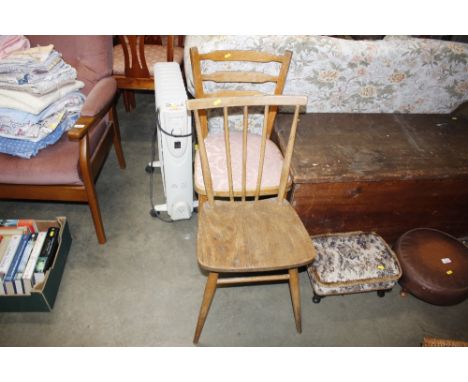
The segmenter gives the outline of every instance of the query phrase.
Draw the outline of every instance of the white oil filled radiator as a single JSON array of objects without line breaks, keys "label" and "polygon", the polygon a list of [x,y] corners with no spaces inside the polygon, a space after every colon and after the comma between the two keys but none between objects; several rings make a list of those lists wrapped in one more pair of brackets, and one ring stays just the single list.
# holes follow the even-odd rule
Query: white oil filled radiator
[{"label": "white oil filled radiator", "polygon": [[160,167],[161,171],[166,202],[167,203],[153,206],[156,211],[166,211],[172,220],[189,219],[198,202],[194,201],[192,163],[192,140],[191,115],[186,106],[187,96],[180,67],[176,62],[165,62],[155,64],[154,69],[156,113],[158,120],[158,129],[157,134],[159,161],[151,163],[151,167]]}]

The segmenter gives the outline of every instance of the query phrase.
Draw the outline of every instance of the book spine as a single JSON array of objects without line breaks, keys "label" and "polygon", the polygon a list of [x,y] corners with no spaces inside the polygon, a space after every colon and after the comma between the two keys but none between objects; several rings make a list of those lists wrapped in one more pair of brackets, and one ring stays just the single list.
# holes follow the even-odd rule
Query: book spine
[{"label": "book spine", "polygon": [[20,243],[22,235],[13,235],[10,241],[5,254],[0,263],[0,280],[2,283],[4,279],[6,274],[7,274],[10,267],[12,261],[15,255],[17,249]]},{"label": "book spine", "polygon": [[9,295],[15,294],[15,285],[14,281],[21,259],[31,235],[30,234],[22,235],[21,239],[12,261],[9,269],[4,279],[4,283],[6,294]]},{"label": "book spine", "polygon": [[35,273],[45,273],[49,269],[52,264],[56,252],[58,247],[59,229],[55,227],[50,227],[47,232],[47,236],[35,269]]},{"label": "book spine", "polygon": [[28,242],[21,258],[16,274],[14,278],[14,288],[16,294],[24,294],[24,290],[22,282],[22,277],[33,248],[37,238],[38,234],[34,232],[31,236]]},{"label": "book spine", "polygon": [[9,244],[11,237],[10,235],[5,235],[0,243],[0,264],[5,254]]},{"label": "book spine", "polygon": [[11,281],[13,280],[18,268],[24,251],[26,247],[31,235],[29,234],[24,234],[26,235],[22,235],[20,243],[15,253],[14,257],[12,261],[9,269],[5,277],[6,282],[7,281]]},{"label": "book spine", "polygon": [[34,246],[30,256],[23,274],[23,286],[25,294],[30,294],[31,289],[33,285],[32,283],[33,279],[34,270],[38,259],[42,249],[47,233],[45,232],[39,232]]}]

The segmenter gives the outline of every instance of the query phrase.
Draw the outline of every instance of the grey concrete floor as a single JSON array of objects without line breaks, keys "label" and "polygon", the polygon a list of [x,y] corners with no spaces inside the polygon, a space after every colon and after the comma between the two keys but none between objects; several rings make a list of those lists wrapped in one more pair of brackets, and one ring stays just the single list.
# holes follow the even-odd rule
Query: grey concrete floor
[{"label": "grey concrete floor", "polygon": [[[97,243],[88,206],[83,204],[16,201],[0,201],[0,217],[47,219],[57,216],[68,216],[73,241],[54,309],[52,313],[0,313],[0,344],[4,346],[190,346],[206,279],[197,264],[195,250],[197,215],[190,220],[167,224],[149,216],[149,175],[143,170],[150,157],[150,141],[154,124],[154,96],[149,94],[138,94],[136,111],[125,113],[120,102],[118,109],[127,169],[120,170],[112,150],[97,182],[97,190],[108,241],[104,246]],[[468,301],[452,307],[432,306],[413,297],[400,298],[398,286],[382,299],[374,293],[326,298],[318,305],[311,302],[312,293],[307,274],[303,271],[300,275],[303,329],[302,335],[296,333],[288,286],[284,283],[224,288],[218,289],[202,334],[200,345],[213,346],[419,346],[424,335],[468,340]],[[161,180],[156,174],[156,201],[163,202]]]}]

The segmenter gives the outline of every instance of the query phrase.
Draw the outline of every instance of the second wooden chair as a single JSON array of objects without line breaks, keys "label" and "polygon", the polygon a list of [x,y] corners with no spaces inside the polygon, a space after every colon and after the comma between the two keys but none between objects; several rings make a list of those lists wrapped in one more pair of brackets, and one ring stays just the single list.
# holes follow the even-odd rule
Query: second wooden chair
[{"label": "second wooden chair", "polygon": [[[201,54],[196,47],[191,47],[190,52],[191,64],[196,98],[209,98],[235,96],[260,96],[265,94],[259,90],[247,89],[248,84],[254,85],[272,83],[272,95],[282,95],[292,55],[288,50],[282,55],[277,55],[265,52],[240,50],[229,50],[215,51]],[[229,196],[228,177],[225,165],[219,165],[225,156],[223,137],[219,134],[208,134],[208,119],[206,110],[199,110],[202,133],[209,160],[212,165],[213,191],[216,196]],[[265,159],[265,164],[260,191],[260,195],[271,195],[277,193],[279,185],[278,181],[283,163],[283,157],[277,146],[269,139],[278,109],[277,106],[272,105],[266,117],[267,119]],[[194,183],[195,189],[199,196],[199,201],[202,205],[207,199],[207,193],[203,183],[200,158],[197,154],[195,160]],[[251,162],[252,154],[247,158],[249,171],[246,182],[246,196],[253,196],[256,190],[255,175],[258,164]],[[202,70],[204,60],[226,64],[236,70],[224,71],[219,71],[206,73]],[[235,196],[240,196],[241,192],[240,181],[240,163],[233,162],[232,168],[234,181],[233,192]],[[261,143],[261,136],[249,133],[247,152],[257,152]],[[231,149],[233,153],[240,152],[242,145],[242,133],[234,132],[231,136]],[[215,91],[205,91],[205,82],[215,82],[220,87]],[[276,74],[264,73],[262,65],[272,65],[276,67]],[[237,70],[234,68],[255,65],[260,66],[259,70]],[[227,86],[229,84],[239,84],[246,85],[234,89]]]},{"label": "second wooden chair", "polygon": [[127,35],[123,36],[119,36],[119,44],[115,45],[113,49],[113,73],[114,77],[117,81],[117,86],[123,93],[124,105],[127,111],[133,110],[135,106],[134,90],[154,90],[154,81],[153,68],[155,63],[162,62],[169,62],[174,61],[181,64],[183,59],[183,36],[178,36],[177,41],[177,46],[175,46],[175,36],[170,35],[165,38],[165,46],[163,43],[161,36],[134,36]]}]

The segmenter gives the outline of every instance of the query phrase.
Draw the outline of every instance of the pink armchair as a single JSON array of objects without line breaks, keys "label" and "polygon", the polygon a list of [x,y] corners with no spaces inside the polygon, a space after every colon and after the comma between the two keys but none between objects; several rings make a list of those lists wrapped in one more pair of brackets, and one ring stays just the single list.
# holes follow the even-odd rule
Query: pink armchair
[{"label": "pink armchair", "polygon": [[120,168],[125,168],[125,160],[121,145],[119,127],[115,109],[116,89],[116,82],[112,77],[112,36],[28,36],[31,46],[53,44],[56,50],[62,53],[64,60],[77,69],[78,79],[85,83],[85,87],[81,90],[87,97],[80,116],[74,127],[70,130],[55,144],[40,151],[37,156],[29,159],[0,154],[0,199],[25,199],[84,202],[89,204],[98,240],[102,244],[106,242],[106,238],[95,188],[95,180],[108,154],[113,142]]}]

